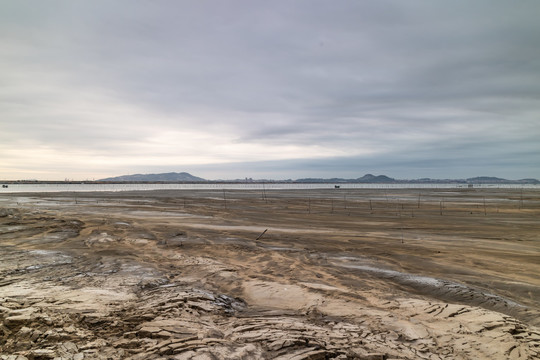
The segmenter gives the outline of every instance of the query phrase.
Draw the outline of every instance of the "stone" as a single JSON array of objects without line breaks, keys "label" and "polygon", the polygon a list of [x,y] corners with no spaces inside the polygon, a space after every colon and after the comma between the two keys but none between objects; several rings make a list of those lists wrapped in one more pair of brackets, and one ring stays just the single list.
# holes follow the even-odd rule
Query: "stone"
[{"label": "stone", "polygon": [[24,325],[29,324],[34,320],[34,317],[30,315],[16,315],[14,316],[10,316],[6,318],[5,317],[4,323],[6,327],[10,329],[14,329]]},{"label": "stone", "polygon": [[53,359],[56,357],[56,353],[54,350],[48,349],[37,349],[31,351],[31,356],[32,356],[34,360],[44,360]]},{"label": "stone", "polygon": [[161,328],[152,326],[144,326],[138,331],[137,335],[140,337],[151,337],[155,334],[159,333],[161,330]]},{"label": "stone", "polygon": [[361,359],[364,360],[386,360],[387,358],[386,354],[375,353],[371,353],[366,355]]},{"label": "stone", "polygon": [[220,339],[224,338],[224,335],[220,330],[216,329],[210,329],[204,332],[202,337],[205,338],[213,338]]},{"label": "stone", "polygon": [[141,343],[142,342],[138,339],[120,339],[112,344],[113,346],[117,348],[130,349],[135,349],[140,347]]},{"label": "stone", "polygon": [[154,338],[167,339],[171,337],[172,335],[173,334],[168,331],[164,330],[161,330],[160,332],[152,334]]},{"label": "stone", "polygon": [[74,333],[76,332],[76,328],[72,325],[68,325],[70,326],[64,327],[64,331],[68,333]]},{"label": "stone", "polygon": [[12,310],[3,306],[0,306],[0,318],[2,318],[2,315],[5,314],[9,314],[11,311]]},{"label": "stone", "polygon": [[61,343],[60,348],[63,350],[69,353],[76,353],[78,352],[78,348],[77,345],[72,342],[66,342],[62,344]]},{"label": "stone", "polygon": [[33,330],[32,329],[25,326],[24,326],[18,331],[17,335],[18,339],[21,339],[30,338],[33,332]]},{"label": "stone", "polygon": [[105,340],[101,339],[97,339],[97,340],[90,342],[81,346],[79,346],[79,350],[86,350],[100,348],[107,346],[107,342]]},{"label": "stone", "polygon": [[35,329],[37,330],[34,330],[30,338],[31,341],[34,342],[42,335],[43,335],[43,332],[39,330]]},{"label": "stone", "polygon": [[206,312],[211,312],[215,310],[215,306],[211,304],[202,302],[188,301],[186,305],[194,309],[200,310]]}]

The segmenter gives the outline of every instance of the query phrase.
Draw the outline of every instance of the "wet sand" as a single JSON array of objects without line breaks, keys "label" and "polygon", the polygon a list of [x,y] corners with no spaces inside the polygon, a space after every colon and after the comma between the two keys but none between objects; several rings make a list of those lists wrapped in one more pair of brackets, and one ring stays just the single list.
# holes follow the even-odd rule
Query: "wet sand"
[{"label": "wet sand", "polygon": [[249,191],[183,190],[101,193],[1,194],[0,204],[0,359],[408,359],[536,359],[540,354],[540,193],[537,189],[354,189]]}]

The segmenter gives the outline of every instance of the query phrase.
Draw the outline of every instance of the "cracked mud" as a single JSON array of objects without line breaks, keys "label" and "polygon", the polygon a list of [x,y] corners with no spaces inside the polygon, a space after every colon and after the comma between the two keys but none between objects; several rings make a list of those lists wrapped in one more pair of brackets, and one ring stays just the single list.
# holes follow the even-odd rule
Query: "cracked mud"
[{"label": "cracked mud", "polygon": [[221,190],[192,190],[101,193],[2,194],[0,200],[0,360],[39,359],[473,359],[535,359],[540,357],[540,198],[539,190],[486,189],[460,190],[422,189],[421,201],[418,190],[283,190],[269,191],[266,198],[256,191],[228,191],[225,199]]}]

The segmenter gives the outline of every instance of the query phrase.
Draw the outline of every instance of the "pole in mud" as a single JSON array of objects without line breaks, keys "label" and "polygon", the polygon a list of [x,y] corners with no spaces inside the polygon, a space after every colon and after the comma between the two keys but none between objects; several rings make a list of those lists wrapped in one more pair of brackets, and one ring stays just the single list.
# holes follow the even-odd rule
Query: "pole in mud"
[{"label": "pole in mud", "polygon": [[255,239],[258,240],[261,238],[262,238],[262,236],[266,233],[268,229],[266,229]]}]

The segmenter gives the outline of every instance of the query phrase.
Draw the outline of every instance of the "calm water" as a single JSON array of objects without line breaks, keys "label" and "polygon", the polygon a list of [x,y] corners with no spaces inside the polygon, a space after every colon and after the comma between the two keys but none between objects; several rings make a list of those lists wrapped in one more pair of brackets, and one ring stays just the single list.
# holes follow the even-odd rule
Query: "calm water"
[{"label": "calm water", "polygon": [[[253,183],[237,184],[162,184],[82,184],[9,184],[9,188],[0,188],[0,193],[40,192],[38,193],[55,192],[77,192],[100,191],[138,191],[161,190],[209,190],[213,189],[242,190],[267,189],[265,190],[280,189],[329,189],[334,188],[335,183],[307,184],[273,183],[269,184]],[[467,184],[338,184],[343,189],[411,189],[434,188],[446,189],[461,188],[467,188]],[[484,184],[482,185],[474,185],[475,188],[507,188],[514,189],[525,188],[540,189],[540,185],[518,184]]]}]

